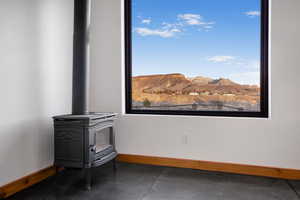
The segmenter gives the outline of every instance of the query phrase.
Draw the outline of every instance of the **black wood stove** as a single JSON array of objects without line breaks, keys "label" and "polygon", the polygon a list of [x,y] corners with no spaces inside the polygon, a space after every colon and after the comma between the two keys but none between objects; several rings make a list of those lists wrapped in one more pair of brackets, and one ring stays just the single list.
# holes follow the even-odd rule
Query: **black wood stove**
[{"label": "black wood stove", "polygon": [[[115,147],[115,142],[113,125],[116,115],[112,113],[91,113],[86,115],[63,115],[54,117],[55,147],[55,165],[57,166],[69,168],[78,168],[85,169],[86,173],[86,185],[87,189],[91,189],[91,168],[100,166],[112,160],[116,170],[115,161],[117,154]],[[105,144],[103,143],[97,143],[97,136],[105,129],[109,129],[109,142]]]},{"label": "black wood stove", "polygon": [[[87,189],[91,189],[91,168],[100,166],[110,161],[113,161],[115,169],[115,159],[117,155],[115,146],[114,127],[114,121],[116,117],[116,113],[103,113],[89,112],[88,108],[89,94],[89,32],[90,22],[91,0],[74,0],[74,38],[73,61],[73,93],[72,114],[57,116],[53,117],[54,121],[55,165],[60,167],[85,169],[86,173],[86,185]],[[106,144],[102,143],[97,143],[97,135],[105,129],[109,129],[109,140]]]}]

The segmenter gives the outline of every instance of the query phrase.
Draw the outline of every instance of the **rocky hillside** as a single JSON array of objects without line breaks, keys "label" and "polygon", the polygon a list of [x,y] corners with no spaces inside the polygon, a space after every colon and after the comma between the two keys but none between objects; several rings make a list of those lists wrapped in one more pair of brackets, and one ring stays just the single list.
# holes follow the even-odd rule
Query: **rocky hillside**
[{"label": "rocky hillside", "polygon": [[241,85],[230,80],[222,78],[218,79],[214,79],[198,76],[199,77],[187,78],[182,74],[176,73],[178,74],[150,75],[133,77],[132,83],[133,101],[141,102],[147,99],[152,102],[156,102],[157,103],[162,102],[176,104],[189,103],[193,103],[197,101],[207,102],[208,101],[216,101],[247,102],[253,104],[259,103],[260,90],[259,86]]}]

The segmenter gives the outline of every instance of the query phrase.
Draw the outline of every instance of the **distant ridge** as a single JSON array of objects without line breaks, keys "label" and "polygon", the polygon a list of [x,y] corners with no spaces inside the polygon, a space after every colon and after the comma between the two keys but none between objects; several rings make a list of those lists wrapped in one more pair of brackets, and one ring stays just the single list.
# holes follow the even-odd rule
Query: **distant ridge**
[{"label": "distant ridge", "polygon": [[230,80],[230,79],[221,78],[219,79],[213,80],[211,83],[211,84],[222,85],[220,86],[224,85],[222,86],[229,85],[240,85],[236,83]]},{"label": "distant ridge", "polygon": [[174,77],[180,78],[184,78],[194,83],[203,84],[208,84],[225,85],[245,85],[253,87],[259,87],[258,85],[242,84],[237,83],[229,79],[220,77],[221,78],[215,79],[203,76],[188,77],[181,73],[171,73],[169,74],[157,74],[143,75],[133,76],[133,79],[148,78],[176,78]]},{"label": "distant ridge", "polygon": [[197,77],[190,78],[188,79],[192,81],[192,83],[204,84],[208,84],[214,80],[211,78],[201,76],[197,76]]},{"label": "distant ridge", "polygon": [[173,76],[177,76],[184,77],[186,76],[180,73],[172,73],[170,74],[158,74],[144,75],[135,76],[132,78],[143,78],[156,77],[160,77]]},{"label": "distant ridge", "polygon": [[160,74],[136,76],[132,78],[132,88],[133,100],[139,102],[147,99],[153,102],[170,102],[174,104],[179,103],[192,103],[196,101],[223,101],[244,102],[248,102],[252,104],[255,104],[259,102],[260,90],[258,86],[242,85],[225,78],[213,79],[208,77],[198,76],[190,78],[180,73],[173,73],[171,74]]}]

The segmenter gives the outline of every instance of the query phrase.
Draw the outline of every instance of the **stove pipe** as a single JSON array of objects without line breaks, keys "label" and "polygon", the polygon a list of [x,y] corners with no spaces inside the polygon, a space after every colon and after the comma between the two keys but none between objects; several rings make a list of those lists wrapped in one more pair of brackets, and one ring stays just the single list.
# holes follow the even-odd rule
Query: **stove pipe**
[{"label": "stove pipe", "polygon": [[90,25],[91,5],[91,0],[74,0],[74,23],[73,58],[73,86],[72,109],[72,115],[84,115],[89,113],[89,69],[90,65],[89,60],[89,29]]}]

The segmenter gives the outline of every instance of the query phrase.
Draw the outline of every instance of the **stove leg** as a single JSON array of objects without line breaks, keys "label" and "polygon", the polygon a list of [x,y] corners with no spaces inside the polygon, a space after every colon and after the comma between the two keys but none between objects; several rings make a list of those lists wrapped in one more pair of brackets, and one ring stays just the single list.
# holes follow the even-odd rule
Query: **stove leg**
[{"label": "stove leg", "polygon": [[86,170],[85,168],[85,186],[86,190],[90,191],[91,189],[91,177],[92,179],[91,175],[92,176],[91,172],[92,174],[92,169],[91,168],[87,168]]},{"label": "stove leg", "polygon": [[117,170],[117,168],[116,159],[113,159],[113,169],[115,173]]}]

